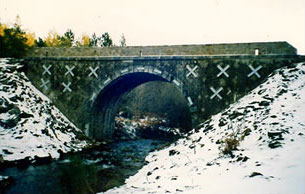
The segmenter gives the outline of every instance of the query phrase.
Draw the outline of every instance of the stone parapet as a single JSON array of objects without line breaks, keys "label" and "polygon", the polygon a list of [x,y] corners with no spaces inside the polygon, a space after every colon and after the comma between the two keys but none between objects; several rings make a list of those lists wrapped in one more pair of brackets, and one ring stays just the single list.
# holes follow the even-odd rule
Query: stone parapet
[{"label": "stone parapet", "polygon": [[113,57],[124,56],[161,56],[166,55],[171,56],[202,55],[268,55],[297,55],[297,50],[293,46],[286,42],[258,42],[254,43],[242,43],[220,44],[187,45],[159,46],[139,46],[117,47],[109,47],[105,48],[95,47],[83,47],[61,48],[46,47],[44,48],[36,48],[32,50],[27,53],[27,57],[43,57],[76,56],[109,56]]}]

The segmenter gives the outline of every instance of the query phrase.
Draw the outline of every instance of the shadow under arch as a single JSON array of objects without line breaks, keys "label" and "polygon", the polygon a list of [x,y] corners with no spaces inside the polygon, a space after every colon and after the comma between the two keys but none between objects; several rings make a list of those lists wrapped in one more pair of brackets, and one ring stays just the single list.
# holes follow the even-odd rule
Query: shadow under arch
[{"label": "shadow under arch", "polygon": [[170,84],[170,81],[162,77],[162,76],[146,72],[132,72],[134,73],[129,73],[121,76],[111,81],[107,86],[102,89],[96,98],[93,104],[91,114],[91,118],[89,128],[89,136],[97,140],[112,140],[114,131],[114,126],[115,124],[114,119],[118,109],[118,105],[121,97],[138,86],[145,83],[154,81],[169,82]]}]

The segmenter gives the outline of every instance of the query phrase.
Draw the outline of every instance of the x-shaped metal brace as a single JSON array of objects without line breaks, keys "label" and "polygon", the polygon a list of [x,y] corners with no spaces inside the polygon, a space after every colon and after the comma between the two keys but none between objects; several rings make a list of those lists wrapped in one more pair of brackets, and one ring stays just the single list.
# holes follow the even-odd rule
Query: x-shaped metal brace
[{"label": "x-shaped metal brace", "polygon": [[210,89],[213,93],[213,95],[209,98],[212,99],[216,96],[221,100],[222,98],[219,93],[223,90],[223,87],[221,87],[217,90],[212,87],[210,87]]},{"label": "x-shaped metal brace", "polygon": [[198,67],[197,65],[193,68],[191,68],[188,64],[186,67],[188,70],[189,71],[186,76],[189,77],[191,75],[193,75],[195,78],[198,77],[198,74],[195,72]]},{"label": "x-shaped metal brace", "polygon": [[255,69],[252,65],[248,65],[248,66],[251,70],[251,73],[248,74],[248,77],[252,77],[250,76],[255,75],[259,78],[261,77],[258,72],[262,67],[261,65],[256,68]]},{"label": "x-shaped metal brace", "polygon": [[73,70],[75,67],[75,66],[70,67],[66,65],[65,67],[67,70],[65,74],[66,75],[70,74],[73,78],[74,75]]},{"label": "x-shaped metal brace", "polygon": [[230,66],[228,65],[224,68],[223,68],[219,65],[217,65],[217,67],[220,71],[217,75],[217,77],[219,77],[223,74],[227,77],[229,77],[229,74],[225,71],[228,70]]},{"label": "x-shaped metal brace", "polygon": [[49,65],[47,68],[44,64],[43,66],[43,70],[44,68],[43,74],[44,76],[47,72],[47,74],[51,75],[50,69],[52,66],[53,65]]},{"label": "x-shaped metal brace", "polygon": [[45,89],[46,91],[48,89],[47,84],[51,81],[46,81],[43,79],[41,79],[41,83],[42,82],[40,86],[40,87]]},{"label": "x-shaped metal brace", "polygon": [[71,82],[68,82],[68,84],[65,84],[63,81],[62,86],[63,84],[64,88],[63,92],[69,91],[67,92],[72,92],[72,90],[70,88]]},{"label": "x-shaped metal brace", "polygon": [[89,66],[89,70],[91,71],[88,76],[90,77],[90,76],[94,75],[96,79],[98,76],[98,75],[96,71],[97,71],[99,67],[97,67],[93,68]]}]

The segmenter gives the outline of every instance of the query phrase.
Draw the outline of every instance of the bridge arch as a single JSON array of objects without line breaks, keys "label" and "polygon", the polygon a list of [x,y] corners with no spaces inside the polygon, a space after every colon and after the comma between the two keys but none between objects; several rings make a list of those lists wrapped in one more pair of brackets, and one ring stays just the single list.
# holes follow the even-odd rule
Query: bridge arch
[{"label": "bridge arch", "polygon": [[114,128],[115,123],[114,120],[116,114],[118,110],[118,106],[121,98],[126,94],[138,86],[150,82],[157,81],[173,83],[186,99],[183,94],[182,85],[179,81],[172,76],[168,74],[165,77],[161,74],[153,72],[135,71],[118,76],[112,80],[108,78],[105,82],[107,83],[101,90],[95,99],[92,105],[91,116],[90,114],[89,136],[98,140],[105,140],[113,138]]}]

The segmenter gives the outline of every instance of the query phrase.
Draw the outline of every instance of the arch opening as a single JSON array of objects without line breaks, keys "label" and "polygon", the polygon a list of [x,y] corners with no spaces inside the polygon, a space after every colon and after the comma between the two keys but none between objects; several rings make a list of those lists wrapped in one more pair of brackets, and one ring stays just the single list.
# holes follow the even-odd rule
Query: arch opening
[{"label": "arch opening", "polygon": [[[135,72],[127,74],[121,76],[112,81],[104,88],[102,90],[96,98],[92,108],[89,135],[91,137],[98,140],[112,140],[113,138],[115,127],[115,118],[118,112],[122,98],[124,99],[133,90],[139,86],[148,83],[165,83],[169,84],[168,80],[158,75],[145,72]],[[191,119],[190,114],[188,118],[190,125],[186,127],[184,131],[191,129]],[[185,101],[187,100],[183,97]],[[188,107],[187,110],[189,112]]]}]

